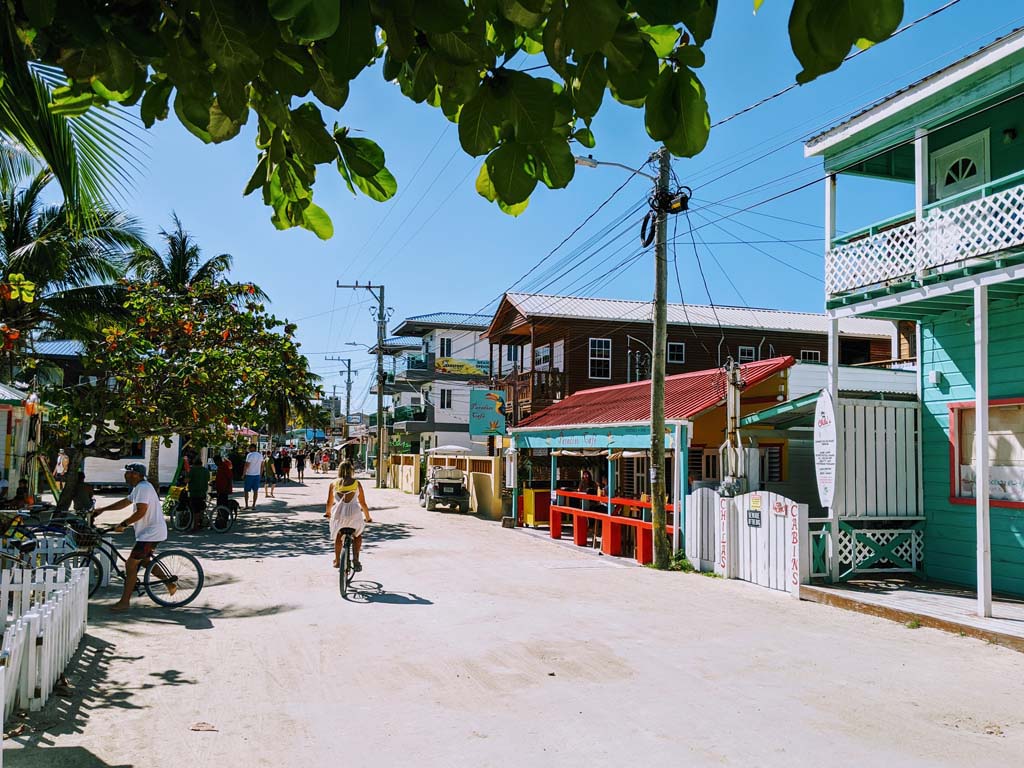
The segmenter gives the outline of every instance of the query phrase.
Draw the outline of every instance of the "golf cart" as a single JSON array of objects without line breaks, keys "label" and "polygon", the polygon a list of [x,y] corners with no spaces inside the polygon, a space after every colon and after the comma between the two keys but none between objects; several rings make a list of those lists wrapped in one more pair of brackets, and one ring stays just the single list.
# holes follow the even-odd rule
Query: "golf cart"
[{"label": "golf cart", "polygon": [[[464,513],[469,511],[470,499],[466,473],[462,469],[442,466],[430,466],[426,484],[421,490],[419,499],[422,506],[429,510],[434,510],[440,505]],[[467,453],[468,449],[457,446],[444,446],[427,451],[431,453]]]}]

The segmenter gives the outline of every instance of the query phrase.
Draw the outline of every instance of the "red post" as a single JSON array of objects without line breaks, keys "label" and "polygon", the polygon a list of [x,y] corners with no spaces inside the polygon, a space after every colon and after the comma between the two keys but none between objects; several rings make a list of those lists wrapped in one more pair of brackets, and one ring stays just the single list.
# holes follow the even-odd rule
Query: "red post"
[{"label": "red post", "polygon": [[643,566],[653,561],[653,536],[651,527],[637,526],[636,560]]},{"label": "red post", "polygon": [[601,522],[602,528],[602,552],[607,555],[617,556],[621,554],[622,548],[622,525],[617,523],[610,518]]},{"label": "red post", "polygon": [[573,515],[573,536],[574,544],[578,546],[587,546],[588,520],[584,515]]},{"label": "red post", "polygon": [[550,508],[550,521],[549,525],[550,537],[554,539],[560,539],[562,532],[562,516],[560,511],[553,505]]}]

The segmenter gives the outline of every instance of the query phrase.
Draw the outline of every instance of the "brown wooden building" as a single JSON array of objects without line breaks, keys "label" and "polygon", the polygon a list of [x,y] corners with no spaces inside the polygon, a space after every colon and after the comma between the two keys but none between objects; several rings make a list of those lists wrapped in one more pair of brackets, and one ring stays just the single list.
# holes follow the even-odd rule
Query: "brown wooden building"
[{"label": "brown wooden building", "polygon": [[[498,385],[506,390],[509,416],[513,423],[577,391],[649,379],[652,337],[651,306],[649,302],[517,293],[506,293],[483,337],[490,342],[491,372]],[[827,317],[820,314],[734,307],[670,304],[668,308],[668,342],[666,371],[668,375],[719,367],[730,357],[742,363],[788,355],[806,361],[827,363]],[[840,363],[847,365],[876,363],[913,356],[900,348],[897,327],[893,322],[851,318],[840,322]]]}]

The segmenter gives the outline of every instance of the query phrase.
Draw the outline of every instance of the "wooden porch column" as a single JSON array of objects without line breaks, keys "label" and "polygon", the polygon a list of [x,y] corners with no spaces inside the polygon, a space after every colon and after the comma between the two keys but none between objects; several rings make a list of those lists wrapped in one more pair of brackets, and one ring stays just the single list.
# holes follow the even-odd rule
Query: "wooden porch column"
[{"label": "wooden porch column", "polygon": [[915,169],[915,253],[917,257],[916,274],[920,280],[924,275],[924,266],[927,255],[924,242],[924,207],[927,203],[928,191],[928,134],[925,129],[920,128],[915,131],[914,147]]},{"label": "wooden porch column", "polygon": [[688,477],[682,473],[688,472],[688,463],[687,448],[685,444],[687,431],[682,425],[676,424],[674,430],[675,451],[674,455],[675,463],[673,496],[674,506],[674,524],[672,540],[673,554],[678,553],[683,545],[683,531],[685,519],[686,494]]},{"label": "wooden porch column", "polygon": [[975,430],[974,447],[976,474],[975,487],[976,507],[977,563],[977,611],[979,616],[988,617],[992,616],[991,595],[991,559],[989,489],[990,463],[989,455],[988,328],[988,298],[986,286],[975,286],[974,291],[975,386]]},{"label": "wooden porch column", "polygon": [[549,520],[549,531],[551,538],[557,539],[561,539],[561,514],[556,512],[553,508],[558,502],[556,493],[557,487],[557,456],[552,448],[551,450],[550,461],[550,490],[551,494]]}]

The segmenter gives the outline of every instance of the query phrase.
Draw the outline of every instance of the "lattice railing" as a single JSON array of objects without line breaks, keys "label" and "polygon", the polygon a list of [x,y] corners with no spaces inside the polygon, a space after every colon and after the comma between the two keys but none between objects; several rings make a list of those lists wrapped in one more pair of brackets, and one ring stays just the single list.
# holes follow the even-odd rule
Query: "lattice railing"
[{"label": "lattice railing", "polygon": [[900,571],[915,572],[923,560],[924,552],[923,536],[921,531],[916,529],[852,529],[845,525],[840,525],[839,550],[841,570],[847,573],[861,573],[875,571]]},{"label": "lattice railing", "polygon": [[851,291],[880,287],[895,282],[918,280],[954,265],[960,265],[1011,248],[1024,246],[1024,185],[1019,185],[943,210],[936,208],[929,211],[923,222],[910,222],[830,249],[826,259],[826,295],[831,297]]}]

